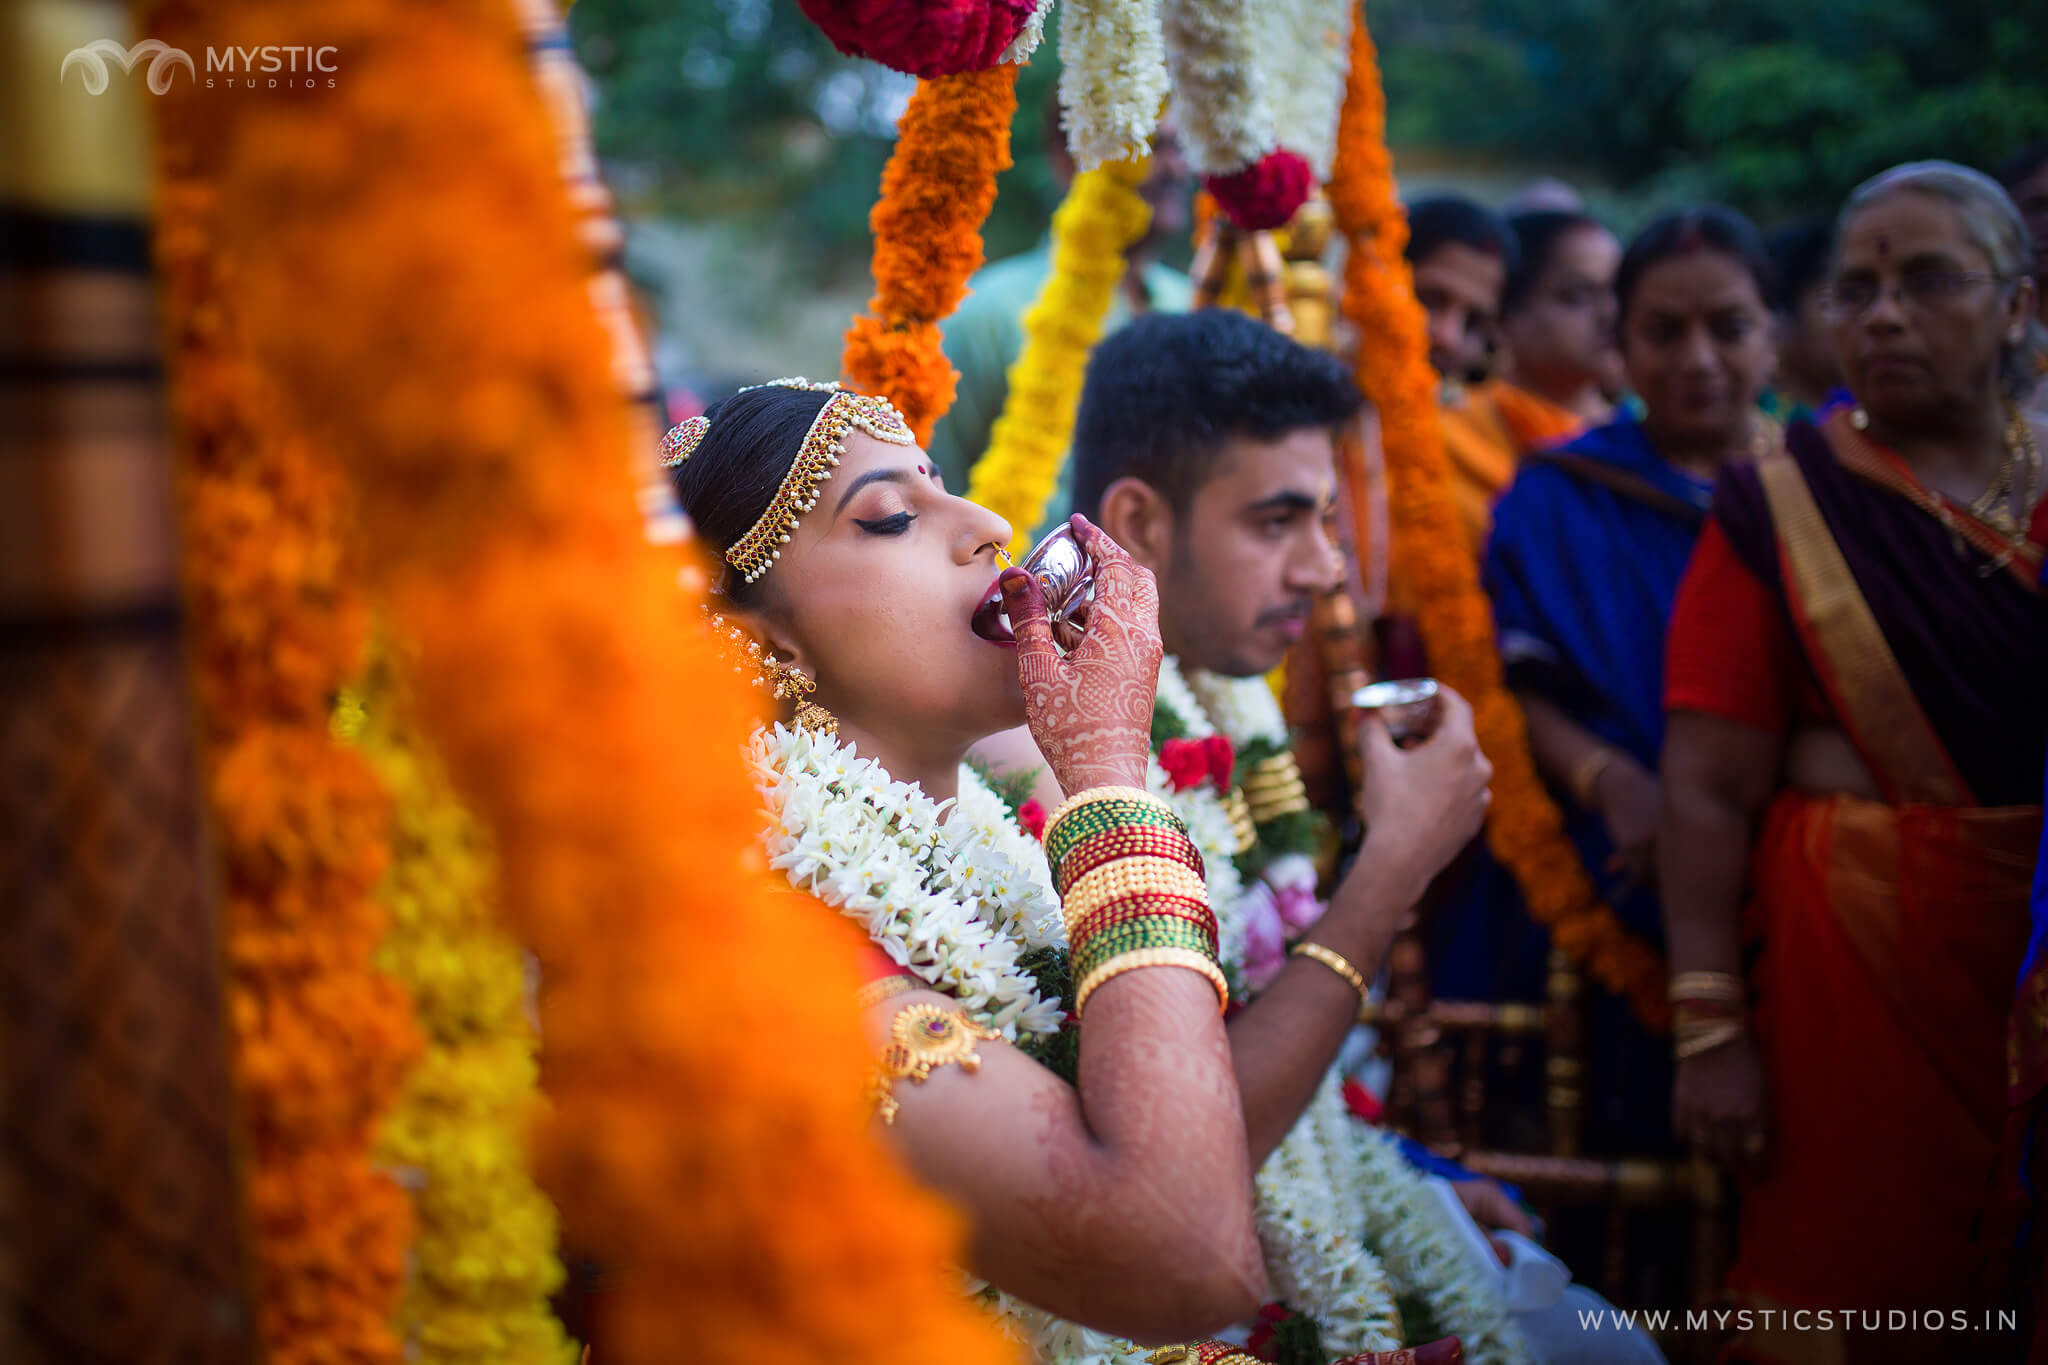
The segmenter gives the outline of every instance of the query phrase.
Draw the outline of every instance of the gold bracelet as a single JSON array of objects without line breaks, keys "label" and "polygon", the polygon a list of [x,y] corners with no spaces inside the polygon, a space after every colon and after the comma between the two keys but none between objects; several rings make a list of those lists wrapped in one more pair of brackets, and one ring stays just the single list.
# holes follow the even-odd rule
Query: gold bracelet
[{"label": "gold bracelet", "polygon": [[959,1006],[921,1003],[907,1006],[896,1014],[891,1024],[891,1040],[880,1055],[870,1089],[870,1100],[885,1125],[892,1125],[899,1106],[891,1091],[894,1081],[906,1078],[919,1085],[937,1068],[955,1063],[972,1075],[981,1065],[977,1042],[998,1040],[1001,1034],[974,1023]]},{"label": "gold bracelet", "polygon": [[1111,901],[1125,896],[1158,893],[1188,896],[1207,902],[1206,886],[1202,878],[1186,865],[1174,859],[1150,857],[1124,858],[1089,872],[1071,887],[1062,901],[1065,922],[1070,929],[1089,914]]},{"label": "gold bracelet", "polygon": [[1569,788],[1577,804],[1583,808],[1592,808],[1595,802],[1594,784],[1617,757],[1617,750],[1603,744],[1597,747],[1576,765],[1570,777]]},{"label": "gold bracelet", "polygon": [[869,982],[858,989],[854,996],[856,1013],[863,1013],[872,1006],[896,995],[927,987],[928,983],[917,977],[901,973],[895,973]]},{"label": "gold bracelet", "polygon": [[1219,1011],[1229,1004],[1229,983],[1212,956],[1192,949],[1173,947],[1139,949],[1119,955],[1095,968],[1079,986],[1076,996],[1076,1014],[1082,1013],[1089,998],[1104,983],[1129,971],[1148,967],[1169,966],[1184,967],[1198,972],[1208,979],[1219,994]]},{"label": "gold bracelet", "polygon": [[1741,1004],[1745,1001],[1746,995],[1743,979],[1734,973],[1714,971],[1689,971],[1676,974],[1671,980],[1667,998],[1674,1003],[1684,1000]]},{"label": "gold bracelet", "polygon": [[1679,1040],[1674,1048],[1676,1060],[1683,1061],[1720,1047],[1741,1037],[1747,1032],[1745,1026],[1737,1021],[1729,1021],[1705,1029],[1694,1035]]},{"label": "gold bracelet", "polygon": [[1304,940],[1294,945],[1290,950],[1291,955],[1309,958],[1324,965],[1345,980],[1358,994],[1362,1004],[1368,998],[1368,984],[1356,967],[1340,954],[1324,945]]}]

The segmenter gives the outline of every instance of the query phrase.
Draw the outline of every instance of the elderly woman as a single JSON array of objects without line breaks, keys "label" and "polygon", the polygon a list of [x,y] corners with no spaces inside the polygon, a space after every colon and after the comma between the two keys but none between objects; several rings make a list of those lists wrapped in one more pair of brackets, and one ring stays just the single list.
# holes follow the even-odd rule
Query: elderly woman
[{"label": "elderly woman", "polygon": [[[2028,884],[2040,832],[2042,771],[2048,740],[2048,602],[2040,583],[2047,529],[2040,430],[2013,401],[2033,372],[2039,342],[2029,234],[1999,186],[1973,171],[1940,162],[1899,166],[1858,188],[1839,215],[1829,300],[1851,403],[1787,433],[1787,454],[1725,471],[1675,609],[1667,662],[1667,731],[1657,847],[1676,1002],[1676,1128],[1749,1174],[1731,1288],[1757,1306],[1967,1310],[1936,1333],[1861,1332],[1823,1343],[1812,1333],[1746,1342],[1747,1358],[1980,1358],[1956,1328],[1982,1328],[1981,1307],[2010,1304],[2009,1260],[1998,1240],[2008,1203],[2000,1176],[2008,1003],[2028,938]],[[2039,1031],[2015,1040],[2015,1084],[2036,1089],[2048,1072]]]}]

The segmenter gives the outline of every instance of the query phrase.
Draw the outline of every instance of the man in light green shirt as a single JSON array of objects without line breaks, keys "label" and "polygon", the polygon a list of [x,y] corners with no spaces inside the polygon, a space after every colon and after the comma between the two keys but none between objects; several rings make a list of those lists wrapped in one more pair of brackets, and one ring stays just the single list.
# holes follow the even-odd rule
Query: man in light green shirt
[{"label": "man in light green shirt", "polygon": [[[1050,273],[1052,244],[1049,237],[1032,250],[985,266],[969,280],[967,298],[943,326],[944,352],[960,374],[955,402],[935,429],[927,452],[943,471],[948,489],[965,491],[973,463],[983,454],[1008,393],[1008,371],[1023,347],[1023,318]],[[1144,311],[1187,312],[1192,298],[1189,277],[1155,260],[1159,245],[1188,230],[1192,182],[1170,118],[1155,133],[1151,174],[1140,191],[1154,211],[1148,232],[1125,253],[1129,268],[1105,321],[1105,336]],[[1049,100],[1047,149],[1062,185],[1070,183],[1075,170],[1057,124],[1057,102]],[[1063,466],[1059,484],[1046,515],[1047,523],[1063,519],[1070,500],[1070,471]]]}]

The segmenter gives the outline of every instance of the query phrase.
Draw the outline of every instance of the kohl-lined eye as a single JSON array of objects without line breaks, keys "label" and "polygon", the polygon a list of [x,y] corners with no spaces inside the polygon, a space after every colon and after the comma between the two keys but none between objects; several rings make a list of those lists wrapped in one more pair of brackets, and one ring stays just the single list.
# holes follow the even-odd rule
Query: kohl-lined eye
[{"label": "kohl-lined eye", "polygon": [[891,516],[875,520],[864,520],[856,518],[855,522],[865,533],[881,536],[893,536],[900,535],[907,531],[916,517],[908,512],[899,512]]}]

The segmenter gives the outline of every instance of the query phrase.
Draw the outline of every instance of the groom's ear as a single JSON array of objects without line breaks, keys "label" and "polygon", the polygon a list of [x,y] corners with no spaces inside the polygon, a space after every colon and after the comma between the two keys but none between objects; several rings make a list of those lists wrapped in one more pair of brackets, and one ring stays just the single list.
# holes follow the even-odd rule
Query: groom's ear
[{"label": "groom's ear", "polygon": [[1111,484],[1103,493],[1095,523],[1137,562],[1157,575],[1161,574],[1170,557],[1174,527],[1173,509],[1167,498],[1150,484],[1136,477],[1124,477]]}]

